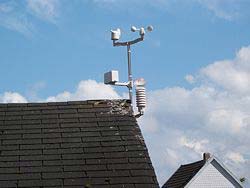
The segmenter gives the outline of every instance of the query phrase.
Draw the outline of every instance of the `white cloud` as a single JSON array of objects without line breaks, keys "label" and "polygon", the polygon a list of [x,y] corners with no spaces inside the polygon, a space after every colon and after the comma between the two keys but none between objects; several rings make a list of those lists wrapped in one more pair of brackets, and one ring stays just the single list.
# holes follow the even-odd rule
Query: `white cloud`
[{"label": "white cloud", "polygon": [[[125,0],[91,0],[95,3],[102,4],[116,4],[120,3],[119,4],[123,3],[128,5],[129,4],[134,5],[132,4],[142,3],[142,1],[140,0],[135,1],[131,2],[130,0],[130,2]],[[147,3],[151,3],[155,2],[156,3],[161,3],[159,2],[163,3],[165,1],[159,0],[153,0],[155,1],[151,0],[144,0],[144,4]]]},{"label": "white cloud", "polygon": [[237,8],[239,7],[238,5],[244,2],[241,0],[193,0],[197,2],[208,9],[209,11],[213,12],[215,16],[228,20],[232,20],[239,16],[240,12],[241,11]]},{"label": "white cloud", "polygon": [[250,46],[246,47],[244,47],[237,52],[236,55],[235,59],[231,60],[228,60],[218,61],[209,65],[201,70],[201,76],[207,77],[205,79],[220,87],[226,91],[237,94],[238,95],[249,95],[250,91],[250,73],[249,75],[250,69]]},{"label": "white cloud", "polygon": [[59,11],[58,13],[59,1],[57,0],[27,0],[27,6],[28,8],[31,12],[33,14],[41,19],[54,23],[55,23],[57,16],[58,18]]},{"label": "white cloud", "polygon": [[[60,16],[60,10],[63,6],[67,6],[66,1],[52,0],[31,0],[19,1],[12,0],[8,1],[0,2],[0,25],[8,29],[19,32],[27,37],[32,37],[35,30],[35,25],[30,16],[34,16],[43,21],[55,24],[57,24]],[[197,3],[204,7],[215,14],[218,17],[229,20],[232,20],[244,13],[244,5],[248,3],[243,0],[187,0],[183,1],[169,0],[138,0],[133,2],[124,0],[91,0],[95,5],[106,8],[106,9],[113,10],[120,13],[121,10],[125,10],[128,14],[134,14],[134,12],[142,11],[147,11],[148,7],[158,10],[169,11],[173,10],[172,6],[176,6],[178,7],[181,2],[183,7],[186,4],[193,4]],[[154,41],[153,45],[158,48],[160,44],[159,41]],[[86,0],[82,2],[90,2]]]},{"label": "white cloud", "polygon": [[27,98],[31,101],[40,101],[41,99],[39,97],[39,92],[44,89],[45,89],[46,85],[47,84],[43,81],[38,81],[40,82],[37,82],[29,86],[27,93],[26,91]]},{"label": "white cloud", "polygon": [[6,92],[2,95],[0,95],[0,102],[3,103],[25,103],[27,102],[26,98],[19,94],[20,93],[12,92]]},{"label": "white cloud", "polygon": [[208,114],[208,127],[209,125],[211,129],[215,129],[217,131],[223,132],[238,133],[242,130],[247,126],[244,122],[245,118],[248,118],[249,116],[249,115],[244,113],[239,110],[233,110],[219,109],[213,111]]},{"label": "white cloud", "polygon": [[6,16],[2,16],[4,17],[0,17],[0,25],[5,27],[6,28],[11,30],[16,31],[24,35],[29,38],[32,37],[33,33],[33,27],[32,23],[30,23],[27,19],[23,17],[21,19],[21,17],[17,19],[16,17],[11,17],[13,16],[8,17]]},{"label": "white cloud", "polygon": [[41,20],[55,24],[59,15],[59,10],[60,4],[58,0],[35,0],[17,1],[12,0],[8,1],[0,2],[0,26],[4,27],[11,30],[16,31],[20,33],[29,38],[33,37],[34,34],[36,30],[33,22],[31,18],[31,15],[35,16]]},{"label": "white cloud", "polygon": [[78,85],[75,92],[71,93],[72,92],[65,91],[55,96],[51,96],[46,99],[46,101],[51,102],[56,101],[60,101],[79,100],[98,99],[106,99],[121,98],[117,93],[111,86],[103,84],[104,83],[97,83],[96,81],[92,80],[84,80],[86,81],[81,81]]},{"label": "white cloud", "polygon": [[[173,172],[177,169],[179,165],[196,161],[201,160],[203,152],[210,152],[223,161],[236,175],[250,178],[247,164],[250,154],[249,148],[250,142],[250,82],[249,78],[250,72],[250,47],[243,47],[236,53],[236,57],[231,60],[217,61],[201,69],[199,73],[193,77],[198,83],[191,89],[187,89],[179,87],[166,88],[148,92],[148,107],[144,116],[139,120],[156,170],[158,179],[161,184],[165,182]],[[232,153],[232,151],[237,151],[237,153]]]},{"label": "white cloud", "polygon": [[[143,6],[143,7],[148,6],[152,8],[163,9],[164,11],[168,11],[171,12],[174,6],[175,7],[184,6],[189,9],[191,4],[195,5],[197,4],[206,9],[210,12],[215,16],[222,19],[230,21],[234,20],[242,16],[245,12],[244,8],[247,3],[247,5],[250,3],[244,0],[181,0],[183,1],[177,0],[137,0],[133,1],[119,0],[92,0],[92,2],[102,7],[107,8],[112,10],[117,9],[121,10],[122,9],[134,9]],[[133,13],[133,11],[130,12]]]},{"label": "white cloud", "polygon": [[[45,87],[45,83],[41,82],[36,83],[32,88],[32,89],[31,93],[29,92],[31,95],[31,101],[34,102],[49,102],[70,101],[82,100],[101,99],[120,99],[121,97],[110,85],[106,85],[102,83],[99,83],[94,80],[84,80],[79,82],[75,91],[74,92],[66,91],[65,91],[54,96],[51,96],[46,99],[40,99],[36,96],[37,94],[37,89],[39,90]],[[25,103],[29,101],[25,98],[25,97],[18,93],[14,92],[5,92],[4,94],[0,95],[0,102],[5,103]]]},{"label": "white cloud", "polygon": [[165,157],[166,161],[166,163],[172,165],[174,167],[178,165],[179,165],[178,162],[179,160],[180,162],[180,157],[178,153],[175,149],[167,148],[166,149],[166,153],[164,157]]},{"label": "white cloud", "polygon": [[122,2],[122,0],[93,0],[94,3],[113,3]]},{"label": "white cloud", "polygon": [[34,32],[34,27],[32,23],[28,20],[24,12],[21,11],[21,6],[17,2],[11,1],[9,1],[5,3],[1,3],[0,1],[0,26],[2,26],[8,29],[19,32],[27,37],[31,37],[33,32]]},{"label": "white cloud", "polygon": [[244,158],[240,153],[236,152],[228,152],[227,155],[228,158],[234,162],[239,163],[245,163],[246,161]]},{"label": "white cloud", "polygon": [[122,10],[126,10],[126,12],[128,12],[132,14],[134,14],[135,11],[139,11],[139,8],[141,8],[140,11],[142,11],[147,6],[152,7],[150,8],[162,9],[162,7],[165,11],[167,7],[168,8],[170,0],[135,0],[131,1],[123,0],[92,0],[93,3],[102,8],[105,8],[114,11],[114,10],[118,11]]},{"label": "white cloud", "polygon": [[206,77],[210,81],[228,91],[239,94],[244,94],[248,95],[250,91],[250,73],[249,75],[250,67],[249,63],[250,59],[249,56],[250,50],[249,46],[248,48],[242,48],[237,54],[236,58],[233,60],[229,60],[219,61],[209,65],[201,70],[201,74]]},{"label": "white cloud", "polygon": [[191,84],[195,83],[195,78],[191,75],[186,75],[185,78],[186,81]]},{"label": "white cloud", "polygon": [[190,149],[194,151],[199,154],[206,152],[205,146],[203,146],[207,144],[210,142],[206,139],[200,140],[201,141],[195,140],[190,140],[188,139],[184,136],[183,135],[180,139],[180,145]]},{"label": "white cloud", "polygon": [[[159,128],[159,126],[158,128],[159,123],[156,117],[152,115],[153,116],[146,116],[143,118],[139,119],[141,125],[143,125],[143,127],[144,131],[149,132],[158,132]],[[138,110],[135,107],[134,106],[134,111]]]}]

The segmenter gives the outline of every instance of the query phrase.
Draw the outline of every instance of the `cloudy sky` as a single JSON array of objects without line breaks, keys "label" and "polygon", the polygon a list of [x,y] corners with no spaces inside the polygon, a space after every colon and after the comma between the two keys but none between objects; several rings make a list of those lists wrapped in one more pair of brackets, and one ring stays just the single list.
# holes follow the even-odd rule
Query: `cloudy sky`
[{"label": "cloudy sky", "polygon": [[164,183],[173,172],[182,164],[200,160],[203,152],[210,152],[216,156],[232,171],[239,177],[245,177],[250,180],[250,65],[250,0],[71,0],[0,0],[0,102],[60,101],[111,98],[123,98],[126,94],[126,88],[114,88],[103,84],[103,73],[111,69],[120,70],[120,79],[126,81],[126,50],[122,48],[114,48],[110,39],[110,29],[121,28],[123,41],[137,37],[128,30],[133,25],[140,27],[151,24],[155,27],[153,32],[147,34],[144,42],[132,47],[133,74],[134,78],[144,77],[147,81],[148,106],[145,115],[139,120],[160,184]]}]

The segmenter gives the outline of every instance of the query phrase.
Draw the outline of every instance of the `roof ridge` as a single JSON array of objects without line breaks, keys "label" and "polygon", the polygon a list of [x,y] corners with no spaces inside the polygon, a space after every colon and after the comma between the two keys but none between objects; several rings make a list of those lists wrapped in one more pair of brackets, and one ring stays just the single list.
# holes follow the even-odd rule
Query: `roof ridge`
[{"label": "roof ridge", "polygon": [[[133,109],[131,105],[131,101],[127,99],[100,99],[96,100],[97,99],[93,100],[72,101],[56,102],[41,102],[21,103],[0,103],[0,107],[2,110],[10,108],[16,108],[17,111],[22,110],[42,110],[52,108],[89,108],[98,109],[99,114],[104,115],[110,115],[108,114],[117,115],[133,115]],[[107,110],[102,110],[102,109],[106,109]]]},{"label": "roof ridge", "polygon": [[5,105],[10,106],[15,106],[13,105],[23,106],[31,104],[38,104],[36,105],[43,104],[74,104],[85,103],[92,104],[96,102],[101,102],[105,103],[105,102],[107,103],[112,101],[117,102],[121,101],[129,103],[131,103],[132,102],[128,99],[91,99],[89,100],[77,100],[61,101],[41,101],[27,102],[17,103],[19,102],[11,103],[0,103],[0,105],[7,106]]},{"label": "roof ridge", "polygon": [[200,160],[195,162],[182,165],[180,165],[184,167],[193,165],[202,163],[202,161],[205,165],[206,161],[204,160]]}]

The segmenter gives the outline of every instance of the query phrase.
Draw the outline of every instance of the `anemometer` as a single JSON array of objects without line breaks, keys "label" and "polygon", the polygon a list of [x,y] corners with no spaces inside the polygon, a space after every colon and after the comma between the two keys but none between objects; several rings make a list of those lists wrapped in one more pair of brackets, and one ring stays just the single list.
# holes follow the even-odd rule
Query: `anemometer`
[{"label": "anemometer", "polygon": [[[136,106],[137,104],[139,114],[136,115],[136,117],[139,117],[144,114],[144,109],[146,106],[145,80],[143,78],[139,79],[138,79],[133,82],[131,63],[131,45],[135,44],[144,40],[144,37],[146,32],[144,28],[143,27],[139,28],[137,28],[134,26],[132,26],[131,29],[132,32],[139,32],[140,37],[130,41],[120,42],[117,41],[121,38],[121,31],[119,28],[115,30],[111,30],[111,39],[113,42],[113,46],[125,46],[127,47],[128,71],[128,81],[126,82],[119,82],[119,72],[115,70],[110,71],[104,74],[104,83],[106,84],[120,86],[125,86],[128,88],[129,92],[129,98],[132,104],[133,102],[133,87],[135,84],[136,96]],[[150,33],[153,29],[153,26],[148,26],[146,30]]]}]

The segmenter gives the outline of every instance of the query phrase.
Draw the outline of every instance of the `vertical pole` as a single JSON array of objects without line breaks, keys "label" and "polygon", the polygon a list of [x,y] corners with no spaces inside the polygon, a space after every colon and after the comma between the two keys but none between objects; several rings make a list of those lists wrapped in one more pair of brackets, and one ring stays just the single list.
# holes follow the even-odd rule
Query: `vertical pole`
[{"label": "vertical pole", "polygon": [[132,92],[133,84],[132,74],[131,65],[131,52],[130,45],[128,42],[127,46],[127,50],[128,64],[128,79],[129,83],[128,87],[129,91],[129,100],[130,98],[132,104],[133,101],[132,100],[133,92],[132,94],[133,90]]}]

